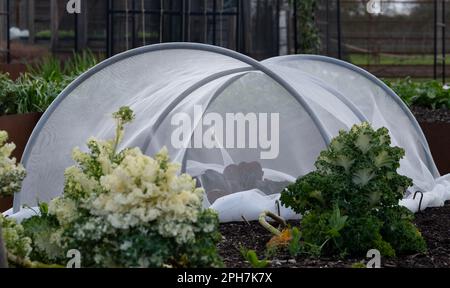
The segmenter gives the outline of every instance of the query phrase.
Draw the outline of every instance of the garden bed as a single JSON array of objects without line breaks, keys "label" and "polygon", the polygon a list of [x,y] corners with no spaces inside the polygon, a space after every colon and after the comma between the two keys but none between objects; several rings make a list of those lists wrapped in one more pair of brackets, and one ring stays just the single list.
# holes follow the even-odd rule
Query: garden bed
[{"label": "garden bed", "polygon": [[22,64],[0,64],[0,72],[4,73],[8,73],[11,78],[11,79],[15,80],[16,79],[23,73],[26,71],[26,65]]},{"label": "garden bed", "polygon": [[447,147],[450,147],[450,109],[436,109],[434,110],[422,107],[414,107],[411,109],[419,123],[428,141],[429,146],[436,164],[442,176],[450,173],[450,149]]},{"label": "garden bed", "polygon": [[[424,253],[400,257],[383,261],[382,266],[388,268],[450,268],[450,220],[450,202],[447,202],[445,207],[435,208],[430,208],[421,213],[416,214],[415,223],[421,231],[428,245],[428,252]],[[223,236],[223,240],[219,245],[219,251],[224,260],[227,267],[232,268],[249,268],[250,266],[243,258],[240,253],[240,246],[255,250],[260,257],[263,257],[266,243],[270,240],[271,234],[256,222],[248,223],[236,223],[222,224],[220,230]],[[318,259],[303,257],[292,258],[288,252],[279,252],[275,258],[271,261],[270,268],[351,268],[353,264],[364,261],[366,259],[344,259],[322,258]],[[291,222],[291,225],[299,225],[295,222]]]},{"label": "garden bed", "polygon": [[411,110],[418,121],[418,122],[423,123],[445,123],[450,124],[450,110],[448,109],[443,108],[437,109],[431,109],[423,107],[416,106],[411,108]]}]

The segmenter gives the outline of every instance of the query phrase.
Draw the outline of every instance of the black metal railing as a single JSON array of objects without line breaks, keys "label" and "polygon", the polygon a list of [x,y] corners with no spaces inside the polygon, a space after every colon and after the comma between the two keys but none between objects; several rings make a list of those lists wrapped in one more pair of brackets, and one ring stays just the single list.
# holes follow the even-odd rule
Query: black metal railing
[{"label": "black metal railing", "polygon": [[6,18],[5,34],[6,36],[6,49],[4,49],[0,50],[3,54],[6,54],[6,62],[9,63],[11,62],[11,55],[10,26],[10,0],[5,0],[5,10],[1,11],[0,12],[0,19],[4,17]]},{"label": "black metal railing", "polygon": [[[315,0],[321,3],[321,16],[316,21],[323,25],[320,32],[323,40],[323,49],[319,53],[346,60],[349,60],[345,51],[348,46],[355,46],[355,38],[362,40],[361,35],[354,37],[355,31],[361,31],[360,24],[366,24],[370,21],[379,21],[376,16],[369,15],[368,12],[361,19],[355,20],[348,16],[348,7],[359,5],[364,5],[364,9],[368,1],[342,0]],[[429,65],[432,69],[428,76],[441,79],[444,84],[447,79],[447,44],[450,39],[447,35],[448,9],[446,3],[449,0],[433,0],[429,1],[417,0],[398,1],[392,0],[381,0],[382,5],[388,5],[390,4],[407,6],[408,5],[420,5],[429,6],[429,10],[423,12],[423,16],[419,21],[423,21],[422,28],[429,32],[430,37],[426,37],[417,31],[417,38],[422,41],[420,49],[427,49],[423,46],[429,47],[429,52],[417,52],[419,54],[432,54],[432,61]],[[389,40],[396,39],[400,42],[405,40],[410,41],[417,41],[409,36],[397,36],[391,35],[392,31],[375,31],[377,35],[369,35],[363,39],[379,41],[384,45]],[[406,46],[404,51],[396,51],[382,50],[388,54],[408,55],[416,52],[407,51]],[[361,53],[368,55],[377,53],[369,47],[366,49],[361,49]],[[293,0],[293,8],[297,10],[298,2],[302,0]],[[294,20],[297,24],[298,13],[294,10]],[[400,17],[394,25],[400,24],[405,18]],[[295,37],[295,52],[299,45]],[[300,28],[294,27],[295,31]],[[388,37],[383,37],[383,33]],[[408,30],[410,27],[404,27]],[[396,64],[390,64],[392,67]]]},{"label": "black metal railing", "polygon": [[[89,36],[90,21],[85,14],[79,15],[63,15],[66,27],[73,22],[74,38],[73,44],[66,40],[52,48],[55,53],[89,48],[110,56],[128,49],[159,42],[194,41],[224,46],[259,59],[279,55],[282,37],[287,39],[287,53],[302,53],[301,30],[299,7],[307,0],[156,0],[152,1],[134,0],[98,0],[100,11],[89,11],[88,15],[96,14],[95,30],[104,33],[98,38]],[[381,0],[384,4],[394,3],[403,7],[418,5],[423,11],[419,11],[422,30],[408,27],[414,17],[386,17],[369,15],[364,9],[368,1],[344,0],[315,0],[317,4],[315,22],[319,30],[322,46],[317,53],[350,61],[355,54],[371,57],[395,55],[402,59],[408,58],[410,54],[427,56],[428,61],[421,67],[424,77],[431,77],[447,80],[447,47],[450,39],[446,28],[449,11],[446,0],[409,0],[405,1]],[[1,0],[9,7],[0,16],[6,16],[6,49],[4,50],[8,63],[11,59],[10,23],[18,20],[10,17],[10,0]],[[364,68],[375,68],[374,72],[377,76],[388,77],[376,66],[379,62],[370,60],[368,65],[361,64]],[[405,35],[398,35],[399,29],[394,32],[384,23],[385,19],[395,22],[391,25],[405,27]],[[280,20],[285,16],[288,23],[286,30],[280,31]],[[414,74],[414,70],[402,70],[398,77]],[[349,9],[357,9],[362,16],[349,16]],[[364,32],[362,27],[375,27],[373,32]],[[378,48],[371,47],[371,41],[378,43]],[[52,38],[58,38],[58,34],[52,32]],[[83,0],[84,6],[91,2]],[[393,69],[392,75],[397,76],[394,72],[399,70]],[[223,37],[219,32],[228,34]],[[402,41],[407,44],[398,44]],[[398,64],[389,64],[393,67]]]},{"label": "black metal railing", "polygon": [[[190,6],[191,1],[187,0],[182,0],[181,9],[176,10],[166,9],[161,5],[160,9],[146,9],[142,6],[141,9],[137,9],[136,0],[131,0],[131,7],[125,7],[128,9],[117,9],[114,4],[114,0],[107,0],[106,13],[106,33],[107,37],[106,42],[106,47],[107,55],[111,56],[115,54],[115,20],[117,16],[123,16],[127,18],[131,18],[133,30],[131,28],[131,49],[139,46],[137,39],[137,35],[135,27],[136,16],[160,16],[159,35],[159,43],[164,42],[165,28],[164,24],[167,17],[178,17],[181,19],[180,24],[180,34],[178,38],[172,38],[168,41],[190,41],[191,29],[190,21],[193,16],[202,16],[207,18],[212,17],[212,45],[218,45],[217,28],[218,22],[222,20],[221,18],[227,16],[236,17],[235,46],[237,51],[242,51],[241,38],[244,34],[241,22],[242,0],[236,0],[232,11],[219,11],[218,6],[218,0],[212,0],[212,9],[208,9],[206,5],[203,7],[203,11],[192,11]],[[206,20],[204,30],[208,32],[209,26]],[[207,32],[205,32],[205,38],[203,42],[208,43]],[[146,45],[145,38],[140,45]]]}]

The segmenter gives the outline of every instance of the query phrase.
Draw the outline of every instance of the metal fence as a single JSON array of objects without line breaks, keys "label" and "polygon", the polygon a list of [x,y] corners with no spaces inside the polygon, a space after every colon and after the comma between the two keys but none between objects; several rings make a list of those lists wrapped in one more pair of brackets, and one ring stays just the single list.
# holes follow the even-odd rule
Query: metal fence
[{"label": "metal fence", "polygon": [[6,27],[8,29],[0,29],[0,54],[6,55],[5,56],[5,60],[7,63],[10,62],[10,36],[9,32],[10,22],[10,0],[6,0],[2,2],[0,2],[0,22],[2,27]]},{"label": "metal fence", "polygon": [[[10,12],[0,14],[0,23],[8,29],[0,29],[0,48],[4,55],[4,60],[23,61],[38,57],[45,52],[67,54],[87,48],[108,56],[139,46],[163,42],[185,41],[206,43],[226,47],[259,59],[288,54],[301,53],[300,21],[299,8],[303,0],[82,0],[82,14],[69,15],[65,10],[65,0],[0,0],[0,11]],[[314,18],[322,44],[316,53],[346,60],[364,68],[380,77],[397,77],[438,78],[445,82],[449,65],[447,48],[450,43],[449,29],[445,28],[450,19],[449,0],[380,0],[382,12],[376,15],[367,12],[367,0],[317,0]],[[9,30],[12,26],[30,32],[27,37],[19,37],[9,42]]]},{"label": "metal fence", "polygon": [[450,19],[450,6],[447,0],[407,0],[403,1],[381,0],[381,14],[371,14],[367,12],[367,1],[355,0],[318,0],[317,23],[320,28],[322,47],[320,53],[349,61],[370,71],[378,76],[387,77],[398,77],[411,76],[419,78],[438,78],[445,83],[449,64],[446,60],[448,53],[447,48],[450,43],[449,29],[445,28]]},{"label": "metal fence", "polygon": [[109,56],[139,46],[163,42],[185,41],[206,43],[221,46],[238,51],[259,59],[278,55],[280,47],[280,8],[290,0],[95,0],[81,0],[82,13],[71,15],[65,11],[66,0],[11,0],[10,11],[12,20],[9,28],[0,30],[8,30],[13,27],[29,32],[29,36],[13,40],[13,60],[23,60],[24,56],[16,51],[32,49],[35,54],[43,48],[50,52],[60,54],[69,53],[87,48]]},{"label": "metal fence", "polygon": [[[151,43],[175,41],[188,42],[193,41],[207,43],[214,45],[226,46],[237,51],[241,51],[241,35],[242,0],[227,1],[223,0],[199,1],[184,0],[176,2],[155,1],[146,6],[144,1],[136,1],[116,3],[112,0],[109,0],[106,8],[107,20],[107,53],[109,57],[116,52],[116,44],[120,50],[126,50]],[[117,39],[116,32],[123,35],[122,39]]]}]

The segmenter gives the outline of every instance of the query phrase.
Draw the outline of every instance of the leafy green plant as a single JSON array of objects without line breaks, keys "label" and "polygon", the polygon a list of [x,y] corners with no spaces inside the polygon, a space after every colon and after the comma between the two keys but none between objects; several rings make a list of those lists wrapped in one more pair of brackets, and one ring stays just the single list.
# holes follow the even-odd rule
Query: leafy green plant
[{"label": "leafy green plant", "polygon": [[397,253],[421,252],[426,249],[425,241],[411,221],[412,215],[406,208],[398,206],[399,200],[403,198],[406,189],[412,185],[412,180],[397,173],[404,150],[400,148],[390,146],[391,142],[388,130],[384,128],[375,131],[367,122],[353,127],[349,132],[342,131],[331,143],[327,150],[322,152],[315,164],[317,170],[300,178],[282,192],[281,202],[303,216],[301,221],[302,237],[305,242],[314,244],[318,246],[324,245],[320,253],[330,255],[344,255],[361,256],[371,249],[379,249],[383,256],[393,256]]},{"label": "leafy green plant", "polygon": [[53,56],[47,56],[37,63],[27,65],[27,72],[28,76],[40,77],[44,80],[48,82],[53,81],[62,81],[64,77],[63,68],[60,60]]},{"label": "leafy green plant", "polygon": [[74,54],[73,57],[63,63],[58,59],[54,57],[47,57],[38,63],[27,67],[27,73],[21,75],[16,81],[12,81],[6,74],[0,74],[0,115],[18,114],[22,114],[34,112],[44,112],[59,94],[78,76],[93,66],[97,64],[97,59],[90,50],[79,54]]},{"label": "leafy green plant", "polygon": [[64,265],[65,252],[74,248],[78,249],[82,256],[82,267],[172,267],[179,268],[222,267],[222,262],[217,252],[217,243],[221,238],[218,228],[219,223],[217,213],[208,209],[203,209],[203,190],[196,187],[195,179],[186,174],[178,175],[179,165],[170,161],[167,150],[164,149],[153,158],[146,156],[137,148],[129,148],[118,152],[117,148],[123,137],[125,126],[134,120],[133,111],[127,107],[123,107],[112,116],[116,122],[116,137],[107,141],[92,139],[87,142],[88,153],[74,148],[73,155],[76,165],[67,169],[65,173],[64,195],[49,202],[49,206],[41,205],[39,216],[35,216],[24,222],[25,232],[33,240],[31,259],[43,262]]},{"label": "leafy green plant", "polygon": [[406,104],[410,106],[420,106],[433,109],[444,108],[450,109],[450,90],[443,86],[440,82],[435,80],[427,81],[414,81],[409,77],[404,79],[393,81],[385,80],[386,84],[403,99]]},{"label": "leafy green plant", "polygon": [[291,232],[292,236],[290,243],[289,242],[288,248],[290,255],[295,257],[296,256],[300,253],[301,249],[301,242],[300,244],[301,238],[301,234],[300,230],[297,227],[293,227]]},{"label": "leafy green plant", "polygon": [[[44,112],[54,100],[73,79],[64,75],[61,79],[47,80],[40,76],[35,76],[31,74],[24,74],[16,80],[14,93],[10,95],[14,101],[7,111],[3,111],[4,114],[24,114],[34,112]],[[56,77],[55,75],[48,77]]]},{"label": "leafy green plant", "polygon": [[261,260],[258,257],[255,251],[253,250],[249,250],[243,247],[241,247],[240,251],[245,260],[248,261],[252,268],[267,268],[269,265],[269,261],[265,259]]},{"label": "leafy green plant", "polygon": [[89,50],[85,50],[80,53],[74,53],[71,58],[67,60],[64,64],[63,70],[64,74],[72,77],[76,77],[83,73],[98,63],[97,57]]},{"label": "leafy green plant", "polygon": [[357,262],[357,263],[352,264],[351,268],[356,269],[366,269],[367,267],[365,263],[361,262]]},{"label": "leafy green plant", "polygon": [[[305,255],[315,257],[319,257],[323,248],[327,242],[337,235],[343,227],[346,220],[346,216],[341,217],[339,211],[334,213],[330,219],[330,223],[331,223],[329,232],[330,234],[322,245],[318,245],[304,241],[303,240],[301,231],[296,227],[291,228],[284,219],[266,210],[265,212],[261,213],[259,222],[269,232],[274,235],[266,245],[265,256],[269,258],[277,254],[281,250],[287,250],[291,256],[296,257],[300,255]],[[266,221],[265,217],[270,217],[280,224],[284,229],[281,231],[271,225]]]},{"label": "leafy green plant", "polygon": [[319,51],[321,44],[319,33],[315,20],[316,0],[303,0],[298,2],[298,19],[297,24],[299,33],[296,35],[299,46],[300,51],[296,51],[296,53],[315,54]]},{"label": "leafy green plant", "polygon": [[0,114],[13,114],[17,111],[16,96],[16,91],[17,87],[13,80],[11,80],[8,74],[4,74],[0,73]]}]

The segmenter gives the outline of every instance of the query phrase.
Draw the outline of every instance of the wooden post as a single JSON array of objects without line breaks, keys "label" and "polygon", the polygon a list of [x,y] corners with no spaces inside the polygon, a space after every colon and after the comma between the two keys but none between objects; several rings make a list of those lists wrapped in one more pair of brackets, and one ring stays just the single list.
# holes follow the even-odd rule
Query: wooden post
[{"label": "wooden post", "polygon": [[59,34],[58,36],[59,21],[58,4],[58,0],[50,0],[50,11],[51,31],[51,51],[55,53],[58,46],[58,42]]}]

